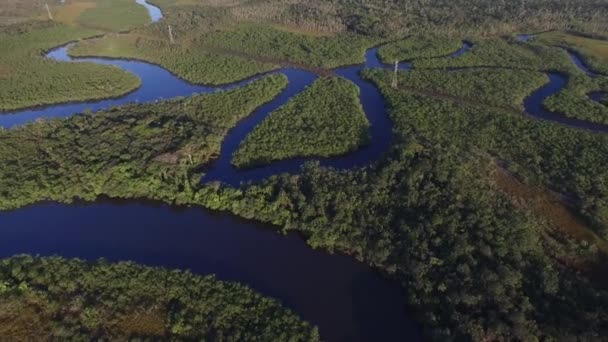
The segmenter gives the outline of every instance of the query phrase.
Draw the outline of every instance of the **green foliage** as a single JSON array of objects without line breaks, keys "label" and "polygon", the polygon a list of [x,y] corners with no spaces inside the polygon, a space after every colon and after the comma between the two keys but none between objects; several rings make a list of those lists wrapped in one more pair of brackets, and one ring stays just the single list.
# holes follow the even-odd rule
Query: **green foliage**
[{"label": "green foliage", "polygon": [[580,34],[571,32],[569,33],[558,31],[551,31],[534,36],[538,41],[544,44],[561,46],[575,51],[592,70],[598,73],[608,75],[608,43],[604,37],[595,37],[584,34]]},{"label": "green foliage", "polygon": [[69,50],[71,56],[95,56],[135,58],[159,64],[188,81],[201,84],[223,84],[237,81],[277,68],[273,64],[249,61],[241,57],[215,53],[204,49],[198,44],[187,46],[170,44],[168,41],[143,38],[135,34],[127,35],[110,36],[95,40],[82,41]]},{"label": "green foliage", "polygon": [[567,87],[563,91],[548,98],[544,104],[549,110],[563,114],[570,117],[592,122],[608,124],[608,107],[589,98],[588,93],[599,90],[608,91],[608,77],[600,77],[592,79],[587,76],[580,75],[570,76]]},{"label": "green foliage", "polygon": [[580,211],[592,222],[597,222],[596,228],[607,236],[607,221],[599,214],[608,201],[608,184],[602,180],[608,179],[607,170],[603,167],[608,161],[608,136],[576,130],[554,123],[541,121],[497,109],[492,109],[472,103],[464,103],[456,101],[440,101],[436,98],[423,97],[404,91],[395,91],[390,88],[388,76],[380,72],[371,72],[366,75],[380,85],[392,109],[392,116],[399,131],[441,144],[447,144],[460,147],[464,149],[473,146],[494,156],[508,163],[511,170],[528,178],[533,183],[539,183],[560,192],[573,195],[581,200]]},{"label": "green foliage", "polygon": [[440,56],[444,56],[456,51],[461,47],[462,43],[459,39],[426,35],[417,35],[406,39],[393,42],[381,46],[378,50],[379,58],[385,63],[389,64],[395,61],[408,61],[420,58],[430,58]]},{"label": "green foliage", "polygon": [[[389,272],[407,289],[408,304],[417,315],[430,340],[482,340],[488,336],[501,340],[557,339],[570,337],[591,338],[608,333],[602,325],[608,318],[604,309],[608,299],[608,293],[593,286],[588,280],[554,264],[542,248],[540,231],[544,229],[544,223],[518,208],[494,188],[490,180],[492,168],[488,157],[461,146],[450,147],[449,143],[425,146],[411,141],[396,144],[388,157],[364,170],[343,172],[322,168],[315,164],[306,165],[301,175],[283,175],[271,178],[264,184],[237,189],[208,186],[197,192],[196,202],[220,210],[229,210],[239,215],[281,225],[285,231],[295,230],[303,234],[311,246],[346,253],[360,260]],[[404,116],[401,106],[393,115]]]},{"label": "green foliage", "polygon": [[200,175],[197,170],[219,152],[222,139],[229,129],[259,106],[271,100],[287,85],[286,76],[274,75],[262,79],[236,90],[144,105],[129,105],[94,114],[77,115],[67,119],[59,119],[31,124],[11,130],[0,130],[0,158],[3,162],[0,168],[0,208],[8,209],[47,199],[51,200],[69,202],[75,197],[92,200],[101,194],[129,198],[147,197],[170,201],[179,201],[192,195],[192,187],[199,183]]},{"label": "green foliage", "polygon": [[336,77],[318,79],[307,89],[293,98],[289,103],[271,114],[247,136],[233,156],[232,162],[239,168],[250,167],[288,158],[316,156],[329,157],[347,153],[369,142],[369,123],[359,102],[359,89],[349,81]]},{"label": "green foliage", "polygon": [[210,32],[199,39],[202,44],[211,48],[241,51],[256,56],[261,56],[316,67],[331,68],[343,65],[363,63],[364,51],[375,42],[372,39],[350,34],[341,34],[329,37],[316,37],[286,32],[280,30],[259,25],[242,25],[230,30]]},{"label": "green foliage", "polygon": [[[262,25],[244,24],[233,26],[226,26],[222,19],[211,19],[221,21],[215,29],[210,29],[209,23],[192,27],[177,23],[176,35],[182,44],[172,45],[168,43],[168,32],[155,25],[140,32],[127,35],[108,37],[96,41],[79,43],[70,53],[77,56],[86,55],[139,58],[163,65],[179,75],[193,81],[211,83],[234,81],[253,74],[269,70],[278,64],[296,64],[311,67],[331,68],[343,65],[363,63],[364,51],[377,40],[349,34],[341,34],[334,36],[312,36],[288,32]],[[224,17],[218,13],[219,18]]]},{"label": "green foliage", "polygon": [[547,82],[547,77],[542,73],[523,70],[492,68],[481,68],[477,69],[466,69],[450,71],[442,70],[414,70],[399,74],[399,79],[400,88],[417,89],[433,94],[453,96],[463,100],[473,101],[496,107],[510,107],[521,109],[524,98]]},{"label": "green foliage", "polygon": [[[20,340],[37,335],[37,340],[140,339],[167,340],[264,341],[319,341],[317,328],[302,320],[275,300],[265,297],[242,285],[218,280],[213,276],[202,277],[188,272],[148,267],[129,262],[109,263],[102,260],[90,263],[75,259],[68,260],[57,257],[34,257],[22,255],[0,261],[0,283],[4,291],[0,292],[0,331],[5,339]],[[20,325],[35,322],[29,329],[20,329]]]},{"label": "green foliage", "polygon": [[6,111],[26,107],[64,102],[106,98],[122,95],[140,86],[140,80],[134,75],[115,67],[106,66],[89,63],[68,63],[53,61],[45,58],[41,55],[46,50],[66,42],[88,36],[96,35],[97,31],[56,24],[48,22],[33,24],[22,24],[5,29],[0,34],[0,45],[2,49],[0,53],[0,111]]},{"label": "green foliage", "polygon": [[97,0],[94,8],[87,9],[81,13],[77,20],[79,24],[85,27],[89,27],[102,30],[117,31],[125,30],[140,26],[150,22],[149,14],[145,8],[134,1],[116,0]]}]

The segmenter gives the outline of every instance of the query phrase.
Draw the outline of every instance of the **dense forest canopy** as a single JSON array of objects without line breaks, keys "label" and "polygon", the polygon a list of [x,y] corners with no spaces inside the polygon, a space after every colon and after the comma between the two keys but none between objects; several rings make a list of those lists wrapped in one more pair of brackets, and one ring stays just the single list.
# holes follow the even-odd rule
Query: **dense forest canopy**
[{"label": "dense forest canopy", "polygon": [[[314,30],[337,32],[347,30],[364,34],[376,34],[388,36],[415,33],[442,32],[448,34],[479,34],[483,35],[522,31],[538,31],[552,29],[566,29],[570,28],[588,32],[607,33],[608,25],[605,19],[608,14],[608,4],[601,0],[503,0],[499,1],[483,0],[314,0],[310,1],[292,0],[256,0],[250,1],[240,0],[230,1],[202,0],[195,3],[201,6],[226,8],[237,20],[244,20],[276,23]],[[193,4],[193,2],[181,0],[155,0],[161,7],[169,8],[173,5]]]},{"label": "dense forest canopy", "polygon": [[218,280],[213,276],[194,275],[189,272],[149,267],[127,262],[111,263],[102,260],[93,262],[55,257],[36,257],[23,255],[0,260],[0,334],[4,340],[22,341],[87,340],[192,340],[241,341],[245,340],[268,341],[272,340],[313,342],[320,340],[317,328],[302,320],[275,300],[264,297],[243,285]]}]

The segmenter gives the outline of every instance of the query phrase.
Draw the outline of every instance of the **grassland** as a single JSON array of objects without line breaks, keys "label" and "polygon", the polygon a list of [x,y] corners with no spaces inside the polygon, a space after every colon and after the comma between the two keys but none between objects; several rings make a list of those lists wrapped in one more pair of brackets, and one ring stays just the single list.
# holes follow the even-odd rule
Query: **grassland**
[{"label": "grassland", "polygon": [[359,102],[359,90],[353,83],[341,78],[332,77],[319,79],[303,92],[296,96],[285,105],[271,114],[247,136],[233,156],[232,163],[241,169],[265,164],[279,160],[297,157],[309,157],[313,156],[330,157],[348,153],[369,142],[369,123]]},{"label": "grassland", "polygon": [[460,40],[448,37],[440,37],[428,35],[416,35],[403,40],[394,41],[381,46],[378,51],[379,58],[385,63],[389,64],[395,61],[410,61],[415,59],[437,57],[444,56],[456,51],[461,47],[462,43]]},{"label": "grassland", "polygon": [[221,281],[212,276],[198,276],[188,272],[148,267],[129,262],[111,263],[101,261],[88,263],[77,259],[64,259],[56,257],[34,257],[23,255],[0,260],[0,333],[4,339],[14,341],[88,340],[92,338],[112,340],[204,340],[212,336],[214,340],[228,341],[241,340],[259,340],[320,341],[318,330],[273,299],[265,297],[243,285]]},{"label": "grassland", "polygon": [[608,75],[608,41],[601,39],[595,39],[567,33],[562,31],[552,31],[537,35],[537,39],[544,44],[556,45],[566,47],[574,50],[578,52],[589,67],[596,72]]},{"label": "grassland", "polygon": [[26,107],[64,102],[112,97],[124,94],[138,87],[141,83],[136,76],[114,67],[102,66],[89,63],[68,63],[53,61],[43,57],[44,51],[66,42],[84,37],[96,35],[99,31],[86,29],[49,22],[41,22],[36,24],[20,24],[22,28],[14,26],[7,28],[0,36],[0,44],[3,48],[0,54],[0,110],[5,111]]},{"label": "grassland", "polygon": [[95,7],[88,8],[81,12],[76,20],[79,25],[105,31],[121,31],[144,25],[150,22],[149,14],[145,8],[134,1],[126,0],[99,0],[95,2]]}]

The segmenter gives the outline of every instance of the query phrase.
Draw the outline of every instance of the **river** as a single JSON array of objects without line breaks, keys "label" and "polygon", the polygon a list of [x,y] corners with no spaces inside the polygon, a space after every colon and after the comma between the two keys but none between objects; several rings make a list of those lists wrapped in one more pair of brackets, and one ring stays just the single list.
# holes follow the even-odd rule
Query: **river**
[{"label": "river", "polygon": [[[419,328],[405,312],[405,297],[397,282],[386,279],[374,270],[348,257],[314,250],[308,247],[299,235],[279,235],[274,228],[197,208],[177,208],[162,204],[102,200],[94,203],[70,205],[46,203],[0,214],[0,258],[20,253],[77,257],[85,259],[132,260],[143,264],[191,270],[201,274],[216,273],[219,279],[242,282],[266,295],[279,299],[304,319],[320,327],[321,334],[326,341],[413,341],[421,339]],[[88,109],[96,111],[131,102],[151,102],[163,99],[241,87],[255,78],[220,87],[209,87],[191,84],[177,77],[161,67],[141,61],[98,58],[70,58],[67,53],[70,44],[48,51],[47,57],[64,62],[90,62],[115,66],[136,74],[142,80],[142,87],[120,98],[92,102],[64,104],[24,110],[0,116],[0,126],[10,128],[39,118],[66,117]],[[307,159],[293,159],[246,171],[238,171],[230,165],[230,157],[247,134],[269,114],[314,82],[317,76],[309,71],[285,68],[274,71],[286,74],[290,85],[274,100],[260,108],[230,131],[223,143],[221,156],[207,172],[203,181],[217,180],[236,185],[243,181],[258,180],[283,172],[296,172]],[[367,50],[365,64],[334,69],[335,73],[352,81],[361,89],[360,101],[371,124],[371,143],[353,153],[340,157],[319,160],[322,165],[345,169],[366,165],[380,157],[391,146],[392,128],[382,96],[376,87],[358,76],[363,67],[373,68],[386,67],[377,59],[377,48]],[[547,120],[556,120],[552,113],[543,112],[542,100],[563,88],[568,80],[557,74],[549,74],[550,82],[530,96],[525,103],[527,111]],[[162,11],[141,0],[148,9],[154,22],[162,19]],[[465,41],[463,47],[450,56],[456,58],[474,47]],[[401,70],[410,70],[411,64],[401,63]]]}]

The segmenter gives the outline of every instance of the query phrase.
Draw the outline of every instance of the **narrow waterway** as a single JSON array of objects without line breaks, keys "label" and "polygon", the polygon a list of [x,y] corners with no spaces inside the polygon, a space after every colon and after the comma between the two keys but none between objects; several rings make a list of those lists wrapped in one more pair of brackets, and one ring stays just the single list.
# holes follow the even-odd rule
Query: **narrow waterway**
[{"label": "narrow waterway", "polygon": [[[549,82],[535,91],[524,100],[524,107],[527,114],[533,117],[544,120],[556,122],[569,127],[583,129],[590,131],[597,132],[608,133],[608,125],[568,117],[560,113],[555,113],[548,110],[543,104],[547,98],[562,91],[568,85],[568,79],[567,75],[557,72],[545,72],[549,78]],[[564,48],[572,62],[576,66],[589,77],[596,77],[599,75],[588,68],[579,55],[572,50]],[[517,39],[521,42],[527,42],[533,40],[533,35],[519,35]],[[590,98],[598,102],[602,92],[589,93]]]}]

